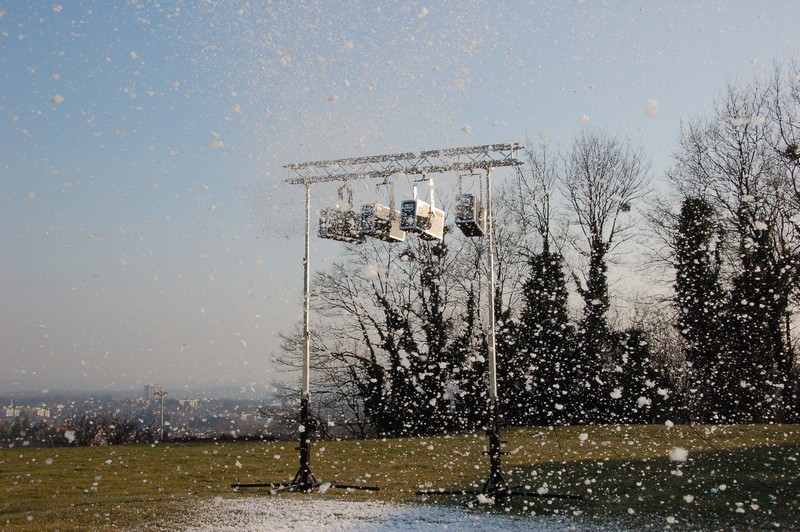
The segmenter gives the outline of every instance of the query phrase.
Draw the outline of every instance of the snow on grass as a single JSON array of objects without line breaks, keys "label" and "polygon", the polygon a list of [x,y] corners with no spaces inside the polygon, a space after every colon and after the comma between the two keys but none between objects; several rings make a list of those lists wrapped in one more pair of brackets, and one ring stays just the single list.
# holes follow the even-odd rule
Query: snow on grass
[{"label": "snow on grass", "polygon": [[452,530],[488,531],[493,530],[516,531],[536,529],[541,531],[569,529],[572,523],[567,520],[544,516],[510,516],[490,514],[465,508],[424,505],[404,505],[372,501],[353,501],[320,499],[313,496],[284,498],[279,496],[264,495],[255,497],[235,498],[218,498],[200,503],[192,513],[192,524],[185,529],[192,531],[258,530],[281,531],[316,531],[322,529],[329,531]]}]

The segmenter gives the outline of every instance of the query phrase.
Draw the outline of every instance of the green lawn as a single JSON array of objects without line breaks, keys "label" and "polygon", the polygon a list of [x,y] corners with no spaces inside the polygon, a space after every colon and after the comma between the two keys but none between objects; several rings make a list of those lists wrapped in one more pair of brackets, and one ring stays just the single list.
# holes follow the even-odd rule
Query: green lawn
[{"label": "green lawn", "polygon": [[[503,466],[509,483],[544,492],[582,495],[581,500],[515,497],[497,509],[504,512],[566,515],[590,524],[615,522],[637,528],[674,524],[676,528],[794,528],[800,509],[800,425],[747,425],[743,426],[611,426],[510,429],[503,430],[504,449]],[[268,490],[250,489],[236,492],[229,487],[236,477],[241,482],[290,481],[298,469],[296,442],[238,442],[210,444],[174,444],[48,449],[14,448],[0,450],[0,529],[83,529],[110,526],[135,529],[168,527],[183,517],[196,499],[268,494]],[[488,475],[487,438],[481,434],[429,438],[331,442],[314,442],[312,468],[319,481],[381,486],[381,492],[330,490],[312,496],[327,498],[371,499],[422,504],[463,504],[461,497],[432,496],[425,499],[414,494],[418,488],[476,489]]]}]

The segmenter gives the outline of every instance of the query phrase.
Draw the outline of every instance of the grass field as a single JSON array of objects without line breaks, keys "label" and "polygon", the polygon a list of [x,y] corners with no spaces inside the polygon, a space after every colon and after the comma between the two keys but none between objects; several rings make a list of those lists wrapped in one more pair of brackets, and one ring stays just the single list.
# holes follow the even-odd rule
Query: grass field
[{"label": "grass field", "polygon": [[[508,482],[535,491],[583,496],[580,500],[516,497],[500,505],[481,507],[481,511],[565,515],[587,525],[611,523],[634,528],[655,527],[734,529],[797,528],[800,514],[800,425],[744,425],[740,426],[608,426],[505,429],[503,466]],[[268,490],[231,490],[230,485],[236,477],[240,482],[289,482],[299,468],[296,442],[228,442],[224,443],[143,445],[48,449],[14,448],[0,450],[0,530],[86,529],[112,527],[135,529],[174,529],[186,520],[196,500],[259,494],[270,497]],[[417,488],[478,489],[488,474],[487,439],[483,434],[427,438],[329,442],[314,442],[312,468],[319,481],[381,486],[379,492],[332,490],[312,495],[321,498],[373,499],[414,504],[464,504],[461,497],[434,496],[425,498],[415,495]],[[307,497],[304,493],[281,495]]]}]

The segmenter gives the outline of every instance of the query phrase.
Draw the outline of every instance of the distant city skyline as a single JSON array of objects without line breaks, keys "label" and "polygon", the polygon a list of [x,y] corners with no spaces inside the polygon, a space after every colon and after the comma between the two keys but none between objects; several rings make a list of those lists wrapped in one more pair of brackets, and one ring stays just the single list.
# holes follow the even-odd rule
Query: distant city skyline
[{"label": "distant city skyline", "polygon": [[[771,71],[774,63],[797,59],[799,46],[794,1],[663,2],[645,3],[584,1],[553,3],[468,1],[451,3],[295,2],[82,2],[78,3],[0,2],[0,275],[0,393],[28,389],[133,390],[158,381],[168,390],[226,386],[261,392],[278,376],[271,360],[280,346],[279,332],[289,332],[302,318],[303,193],[287,184],[284,164],[356,156],[529,140],[565,147],[581,128],[594,128],[641,143],[653,158],[653,177],[664,175],[682,123],[709,112],[728,83],[748,82]],[[312,268],[322,269],[340,247],[313,239]],[[314,188],[314,211],[335,201],[335,186]],[[455,181],[442,180],[443,196],[452,195]],[[360,200],[372,194],[367,186],[355,189]]]}]

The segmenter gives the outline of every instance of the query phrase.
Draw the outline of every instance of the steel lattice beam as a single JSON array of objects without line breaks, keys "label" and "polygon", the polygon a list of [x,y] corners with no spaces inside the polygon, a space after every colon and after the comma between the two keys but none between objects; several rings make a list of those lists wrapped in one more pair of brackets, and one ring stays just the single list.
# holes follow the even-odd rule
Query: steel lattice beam
[{"label": "steel lattice beam", "polygon": [[394,174],[428,174],[450,172],[461,172],[507,166],[520,166],[523,162],[516,158],[516,152],[523,147],[516,143],[470,147],[351,158],[346,159],[290,164],[284,166],[297,177],[287,179],[288,184],[308,184],[333,181],[344,181],[375,178],[386,178]]}]

